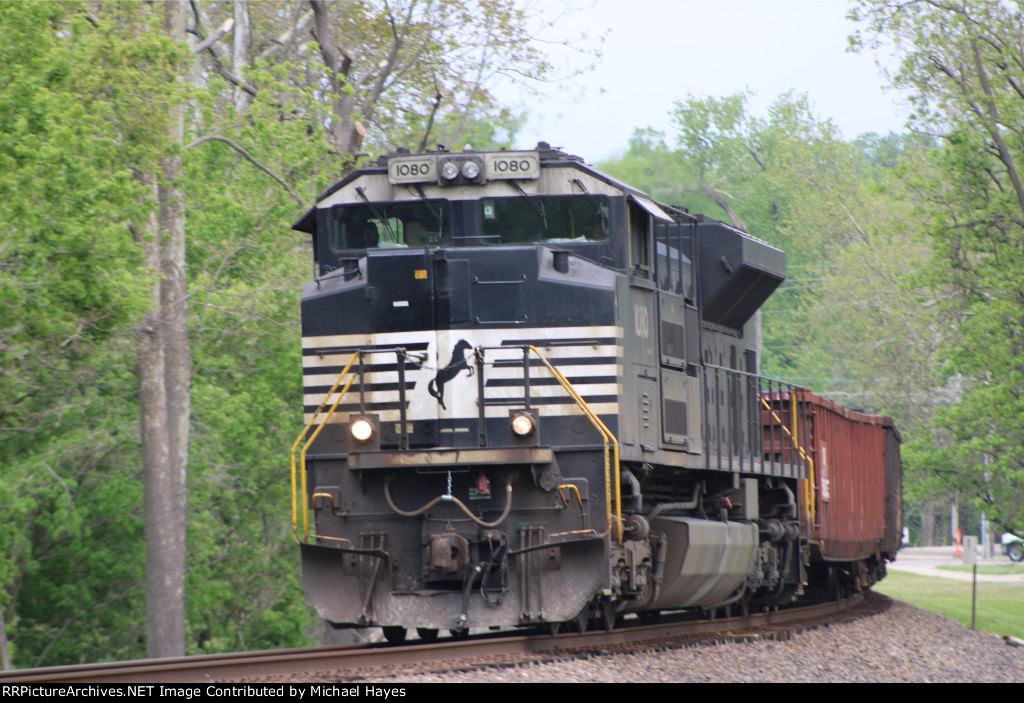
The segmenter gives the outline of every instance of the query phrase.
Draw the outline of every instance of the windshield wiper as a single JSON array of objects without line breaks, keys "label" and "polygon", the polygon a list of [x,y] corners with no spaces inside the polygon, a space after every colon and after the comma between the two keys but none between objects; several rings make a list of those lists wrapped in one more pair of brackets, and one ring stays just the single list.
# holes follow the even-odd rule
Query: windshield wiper
[{"label": "windshield wiper", "polygon": [[426,206],[435,219],[443,236],[444,221],[440,211],[435,209],[431,201],[427,197],[420,184],[415,184],[414,189],[423,201]]},{"label": "windshield wiper", "polygon": [[515,180],[507,180],[506,182],[521,195],[534,210],[543,220],[544,230],[547,231],[548,227],[545,210],[542,203],[535,200],[529,196]]},{"label": "windshield wiper", "polygon": [[608,217],[595,198],[591,195],[581,179],[577,178],[572,178],[571,182],[579,187],[596,213],[604,224],[603,226],[606,232],[607,230],[607,223]]},{"label": "windshield wiper", "polygon": [[377,208],[365,195],[363,188],[357,186],[355,189],[358,195],[369,208],[374,217],[383,223],[388,233],[388,241],[397,243],[398,241],[388,221]]}]

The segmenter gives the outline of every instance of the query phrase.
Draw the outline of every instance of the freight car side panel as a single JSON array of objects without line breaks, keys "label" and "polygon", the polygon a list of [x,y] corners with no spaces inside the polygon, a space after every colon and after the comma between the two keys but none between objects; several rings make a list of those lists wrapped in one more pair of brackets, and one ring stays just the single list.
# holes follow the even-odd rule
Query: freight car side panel
[{"label": "freight car side panel", "polygon": [[828,561],[854,561],[878,554],[891,556],[899,546],[900,518],[898,491],[900,478],[899,437],[890,418],[849,411],[820,396],[802,390],[798,396],[805,434],[802,443],[814,464],[813,491],[801,491],[801,514],[806,519],[813,518],[811,529],[812,559]]},{"label": "freight car side panel", "polygon": [[900,454],[900,446],[902,439],[898,429],[890,422],[886,427],[886,502],[885,513],[886,517],[885,534],[882,551],[886,554],[894,556],[901,546],[903,526],[902,521],[903,510],[902,497],[902,468]]}]

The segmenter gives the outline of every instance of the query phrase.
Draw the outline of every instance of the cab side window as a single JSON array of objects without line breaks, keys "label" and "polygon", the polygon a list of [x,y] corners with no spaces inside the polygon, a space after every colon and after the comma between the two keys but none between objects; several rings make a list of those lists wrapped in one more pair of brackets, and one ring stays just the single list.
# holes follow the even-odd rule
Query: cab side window
[{"label": "cab side window", "polygon": [[631,201],[629,206],[630,270],[635,276],[650,279],[652,274],[650,243],[650,232],[651,216],[643,209]]}]

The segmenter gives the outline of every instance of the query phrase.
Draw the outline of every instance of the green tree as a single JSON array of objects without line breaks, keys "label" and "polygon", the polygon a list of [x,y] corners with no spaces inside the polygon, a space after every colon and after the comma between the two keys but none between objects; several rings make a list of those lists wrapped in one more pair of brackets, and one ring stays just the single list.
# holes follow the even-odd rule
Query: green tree
[{"label": "green tree", "polygon": [[892,46],[901,62],[891,81],[911,96],[917,128],[942,140],[936,170],[923,182],[923,210],[934,255],[930,289],[940,309],[942,343],[941,373],[955,393],[955,400],[940,410],[933,435],[918,459],[961,493],[973,497],[991,519],[1005,527],[1024,528],[1024,188],[1021,171],[1024,166],[1024,98],[1020,78],[1024,55],[1020,39],[1024,22],[1024,5],[1020,2],[919,1],[915,2],[860,2],[851,16],[864,24],[854,39],[854,47]]},{"label": "green tree", "polygon": [[[474,130],[485,121],[508,123],[508,114],[491,93],[498,79],[539,83],[553,74],[545,52],[548,42],[584,47],[585,33],[569,39],[540,38],[534,17],[573,11],[569,2],[544,7],[519,0],[401,0],[388,2],[345,0],[290,0],[274,3],[235,2],[194,2],[194,30],[199,38],[207,75],[216,74],[232,86],[233,104],[240,110],[259,93],[271,93],[283,119],[302,121],[344,165],[367,150],[392,150],[400,146],[415,147],[422,143],[471,143]],[[596,52],[588,49],[580,52],[588,65]],[[230,48],[224,32],[236,37]]]},{"label": "green tree", "polygon": [[601,168],[630,184],[642,189],[660,202],[684,206],[693,212],[700,212],[722,217],[726,216],[696,185],[697,179],[689,160],[667,144],[665,134],[649,127],[635,129],[625,152],[619,156],[601,163]]},{"label": "green tree", "polygon": [[[625,156],[602,166],[625,181],[637,184],[658,199],[729,221],[787,252],[787,279],[763,308],[763,373],[805,385],[850,407],[894,415],[908,440],[929,424],[946,395],[935,387],[933,369],[941,334],[940,313],[935,294],[920,284],[933,251],[919,224],[920,182],[936,173],[932,140],[914,135],[863,135],[852,142],[843,140],[832,125],[814,116],[805,99],[782,95],[762,118],[748,115],[745,94],[721,98],[690,98],[677,104],[673,116],[679,130],[677,149],[669,149],[662,134],[638,129]],[[925,506],[928,515],[943,492],[917,462],[908,474],[909,504]],[[916,458],[914,446],[906,454]]]},{"label": "green tree", "polygon": [[[904,178],[914,167],[906,161],[918,151],[897,138],[864,137],[861,143],[847,143],[832,125],[814,116],[805,98],[785,95],[774,102],[764,118],[749,115],[745,94],[721,98],[690,98],[677,104],[672,118],[678,127],[678,149],[670,150],[661,134],[638,130],[623,158],[603,165],[610,172],[651,192],[656,198],[725,220],[787,252],[788,280],[765,307],[765,370],[845,399],[877,409],[911,405],[894,397],[896,381],[919,385],[928,375],[930,354],[907,341],[915,338],[909,320],[919,308],[909,288],[910,261],[921,258],[921,248],[902,221],[906,212]],[[901,365],[915,367],[912,375],[905,368],[884,378],[877,369],[891,368],[882,355],[901,356]],[[885,329],[887,316],[902,319],[902,329]],[[883,354],[878,342],[888,337],[894,340]],[[847,380],[848,386],[836,386],[835,378]]]},{"label": "green tree", "polygon": [[[101,82],[88,65],[104,56],[122,70],[149,47],[88,39],[88,17],[55,3],[4,3],[0,8],[6,80],[0,86],[0,304],[0,417],[0,510],[4,515],[0,548],[0,611],[14,636],[11,660],[31,666],[69,660],[56,654],[71,640],[107,653],[133,651],[130,641],[139,634],[132,623],[143,554],[129,546],[139,538],[141,525],[136,518],[141,497],[134,476],[137,409],[132,379],[133,353],[130,337],[122,333],[138,321],[146,308],[146,278],[141,256],[125,223],[146,218],[145,192],[126,160],[126,141],[142,155],[148,150],[140,117],[129,112],[145,106],[117,103],[114,86]],[[107,621],[101,635],[96,629],[99,617]]]},{"label": "green tree", "polygon": [[[298,585],[298,555],[289,533],[290,494],[281,454],[302,424],[301,371],[297,295],[311,270],[307,242],[288,227],[361,148],[417,143],[433,116],[432,139],[473,142],[476,147],[507,143],[520,120],[495,104],[487,92],[499,67],[543,74],[543,57],[522,32],[528,18],[519,4],[308,2],[256,3],[195,1],[187,4],[187,36],[165,24],[164,13],[178,3],[0,3],[6,81],[0,82],[0,305],[0,441],[0,511],[0,633],[10,634],[12,663],[23,666],[143,656],[156,637],[136,617],[145,607],[144,501],[140,468],[150,450],[188,463],[188,495],[184,628],[170,637],[174,653],[307,644],[312,617]],[[160,431],[140,422],[139,386],[144,377],[165,387],[164,409],[168,384],[188,391]],[[173,326],[185,376],[169,383],[167,370],[141,375],[149,349],[168,360],[167,334]],[[334,130],[345,121],[366,127],[365,142],[342,144]],[[338,50],[339,64],[323,64],[323,42]],[[188,420],[173,439],[174,418]]]}]

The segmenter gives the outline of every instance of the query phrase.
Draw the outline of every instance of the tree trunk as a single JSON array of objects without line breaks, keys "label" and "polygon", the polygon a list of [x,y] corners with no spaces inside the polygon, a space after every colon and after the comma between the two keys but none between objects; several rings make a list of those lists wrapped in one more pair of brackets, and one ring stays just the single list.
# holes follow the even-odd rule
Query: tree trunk
[{"label": "tree trunk", "polygon": [[178,651],[170,644],[175,638],[175,604],[179,599],[175,571],[183,573],[175,558],[173,486],[170,466],[164,348],[163,341],[164,331],[161,313],[160,235],[156,216],[152,214],[143,228],[142,233],[146,267],[153,277],[150,300],[152,310],[136,329],[140,408],[140,424],[144,472],[144,500],[146,548],[147,652],[151,658],[174,656]]},{"label": "tree trunk", "polygon": [[922,546],[929,547],[934,545],[935,523],[935,507],[933,502],[929,501],[922,504],[921,513]]},{"label": "tree trunk", "polygon": [[735,210],[733,209],[726,196],[720,191],[712,187],[705,182],[702,173],[700,179],[700,185],[707,196],[724,210],[732,225],[736,228],[744,232],[750,232],[745,223]]},{"label": "tree trunk", "polygon": [[[166,154],[160,161],[160,172],[157,182],[158,220],[147,225],[146,262],[151,271],[159,272],[153,291],[154,312],[147,318],[138,343],[141,418],[145,472],[147,565],[147,651],[152,659],[185,655],[185,576],[187,507],[186,473],[188,458],[191,364],[186,315],[187,285],[185,262],[185,199],[180,188],[181,166],[180,152],[184,143],[184,105],[175,98],[168,107],[170,119]],[[165,30],[174,41],[185,42],[185,4],[179,0],[165,2]]]},{"label": "tree trunk", "polygon": [[3,612],[0,612],[0,671],[9,670],[12,668],[7,642],[5,617]]},{"label": "tree trunk", "polygon": [[343,158],[354,152],[356,143],[360,138],[353,113],[355,108],[355,94],[345,90],[346,77],[342,68],[343,64],[342,55],[338,48],[336,37],[328,15],[327,3],[323,0],[309,0],[314,14],[315,37],[321,52],[321,57],[327,69],[330,80],[331,91],[334,97],[334,118],[332,122],[332,136],[337,154]]},{"label": "tree trunk", "polygon": [[[233,29],[232,60],[232,72],[240,81],[244,83],[249,60],[249,53],[251,41],[251,24],[248,0],[233,0],[232,6],[234,22]],[[245,114],[248,110],[251,99],[250,95],[239,86],[234,86],[232,99],[238,115]]]}]

